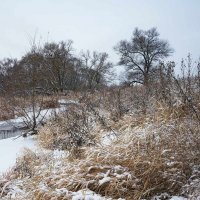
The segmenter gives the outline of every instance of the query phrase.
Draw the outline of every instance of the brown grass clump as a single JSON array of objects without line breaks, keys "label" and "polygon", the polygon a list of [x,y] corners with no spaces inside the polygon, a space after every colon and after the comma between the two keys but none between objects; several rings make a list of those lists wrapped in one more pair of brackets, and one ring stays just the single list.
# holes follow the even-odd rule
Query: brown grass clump
[{"label": "brown grass clump", "polygon": [[4,98],[0,98],[0,120],[6,120],[13,119],[15,117],[14,113],[12,109],[9,105]]},{"label": "brown grass clump", "polygon": [[22,156],[18,157],[16,163],[15,171],[17,172],[17,176],[22,178],[25,177],[32,177],[35,173],[36,168],[35,167],[41,164],[41,160],[39,158],[36,153],[27,148],[26,147],[23,151]]},{"label": "brown grass clump", "polygon": [[58,98],[57,96],[44,96],[43,99],[42,105],[42,109],[57,108],[59,107]]},{"label": "brown grass clump", "polygon": [[[116,189],[108,189],[112,184],[107,186],[107,189],[101,191],[101,194],[111,196],[115,198],[124,197],[128,199],[136,199],[147,198],[162,192],[167,192],[170,194],[179,194],[182,187],[186,182],[191,173],[191,165],[195,163],[199,163],[200,152],[199,151],[200,147],[199,138],[199,127],[197,123],[192,124],[186,121],[183,123],[177,122],[172,123],[167,126],[151,127],[146,130],[145,136],[141,137],[140,133],[131,134],[130,132],[125,136],[123,135],[115,145],[112,145],[105,148],[94,151],[86,151],[87,159],[102,165],[113,165],[113,164],[125,167],[131,172],[132,172],[138,181],[134,183],[138,186],[134,189],[129,189],[124,193],[120,192],[119,184],[115,185]],[[95,191],[100,191],[99,186]],[[188,136],[189,129],[190,131]]]},{"label": "brown grass clump", "polygon": [[1,178],[0,183],[0,198],[3,196],[7,195],[8,192],[7,187],[8,183],[9,185],[9,181],[6,179]]},{"label": "brown grass clump", "polygon": [[88,113],[87,112],[84,108],[76,105],[69,107],[67,111],[67,112],[57,115],[55,119],[51,119],[47,125],[42,128],[39,132],[38,137],[39,144],[43,147],[49,149],[57,149],[73,151],[75,149],[77,149],[82,146],[91,143],[93,139],[93,137],[91,133],[92,128],[91,125],[91,120]]}]

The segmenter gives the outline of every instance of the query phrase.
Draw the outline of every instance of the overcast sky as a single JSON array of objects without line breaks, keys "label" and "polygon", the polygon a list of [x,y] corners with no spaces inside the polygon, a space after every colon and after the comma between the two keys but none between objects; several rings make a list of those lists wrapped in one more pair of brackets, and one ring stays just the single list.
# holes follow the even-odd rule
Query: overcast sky
[{"label": "overcast sky", "polygon": [[148,29],[152,27],[157,27],[162,39],[167,39],[171,45],[176,50],[172,58],[178,63],[181,59],[186,57],[190,51],[194,59],[198,59],[200,55],[200,0],[109,0],[0,0],[0,22],[1,26],[0,37],[0,59],[7,57],[19,57],[29,49],[29,39],[36,33],[38,40],[47,41],[56,41],[72,39],[74,42],[74,47],[77,51],[89,49],[90,50],[104,51],[110,53],[110,61],[117,62],[118,58],[112,47],[122,39],[129,39],[135,27],[143,29]]}]

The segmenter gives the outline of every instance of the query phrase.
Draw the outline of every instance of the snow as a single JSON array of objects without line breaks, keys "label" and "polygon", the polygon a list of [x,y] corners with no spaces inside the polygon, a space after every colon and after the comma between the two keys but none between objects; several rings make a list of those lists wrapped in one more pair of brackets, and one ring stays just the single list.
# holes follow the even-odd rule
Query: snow
[{"label": "snow", "polygon": [[[19,137],[21,138],[11,138],[0,140],[0,175],[8,170],[14,166],[17,157],[20,153],[23,148],[37,149],[36,148],[36,142],[33,138],[27,137],[29,138],[25,138]],[[12,119],[5,121],[0,121],[0,129],[16,127],[23,127],[24,125],[24,120],[26,120],[22,117],[17,117],[19,118]],[[45,116],[46,119],[53,115],[53,114],[64,111],[67,108],[63,107],[59,107],[61,108],[49,109],[45,109],[41,111],[40,115],[37,120],[41,120]],[[31,119],[32,115],[34,115],[30,112],[28,114]]]},{"label": "snow", "polygon": [[[11,138],[0,140],[0,175],[8,170],[15,165],[16,158],[20,153],[20,151],[24,148],[36,149],[36,141],[32,138],[31,137],[25,138],[20,137],[18,138]],[[22,127],[23,125],[24,118],[22,117],[18,117],[18,118],[5,121],[0,121],[0,129],[2,126],[2,128],[6,126],[9,127]],[[44,115],[47,118],[49,118],[52,114],[56,112],[57,113],[62,110],[57,108],[58,109],[46,109],[41,111],[40,116],[38,120],[42,119]],[[33,113],[29,113],[30,118],[32,114]]]},{"label": "snow", "polygon": [[183,197],[174,196],[169,200],[187,200],[187,199]]},{"label": "snow", "polygon": [[59,98],[58,103],[62,105],[71,104],[78,104],[78,101],[70,100],[63,99],[60,99]]},{"label": "snow", "polygon": [[21,150],[24,148],[36,149],[36,142],[33,137],[32,139],[31,137],[25,138],[19,137],[21,138],[14,139],[16,138],[10,138],[2,140],[0,140],[0,175],[8,170],[14,166],[16,161],[17,156],[20,155]]},{"label": "snow", "polygon": [[103,179],[99,180],[99,184],[100,186],[106,183],[109,183],[111,179],[110,177],[104,177]]},{"label": "snow", "polygon": [[111,145],[113,141],[117,139],[117,137],[115,133],[111,132],[107,132],[106,135],[105,133],[101,140],[101,144],[105,146],[110,145]]},{"label": "snow", "polygon": [[23,181],[19,180],[14,181],[11,185],[10,183],[9,187],[8,185],[9,191],[7,195],[9,198],[10,199],[16,199],[17,195],[20,194],[25,194],[25,192],[21,189],[23,185]]},{"label": "snow", "polygon": [[[16,117],[18,118],[8,120],[6,121],[0,121],[0,127],[7,126],[5,125],[9,126],[9,125],[11,126],[20,127],[25,123],[23,122],[27,120],[23,117]],[[45,117],[45,119],[49,118],[52,115],[61,111],[64,111],[64,109],[62,106],[61,108],[49,109],[47,109],[41,110],[39,117],[37,119],[38,122]],[[31,120],[33,116],[33,113],[32,112],[28,112],[28,115]],[[37,116],[37,111],[36,114]]]},{"label": "snow", "polygon": [[[111,200],[111,198],[107,198],[103,197],[88,189],[78,190],[80,191],[74,192],[69,191],[65,188],[60,188],[62,189],[56,189],[56,192],[62,194],[66,195],[66,196],[71,198],[69,199],[76,200]],[[119,199],[117,200],[121,200],[123,199]]]},{"label": "snow", "polygon": [[[101,196],[97,194],[92,191],[88,190],[81,190],[77,192],[73,192],[72,196],[72,200],[106,200],[106,198],[102,197]],[[107,200],[109,200],[108,198]]]},{"label": "snow", "polygon": [[160,196],[156,196],[151,199],[154,200],[160,200],[164,199],[175,200],[187,200],[187,198],[182,197],[178,196],[174,196],[170,197],[169,194],[165,193],[161,194]]}]

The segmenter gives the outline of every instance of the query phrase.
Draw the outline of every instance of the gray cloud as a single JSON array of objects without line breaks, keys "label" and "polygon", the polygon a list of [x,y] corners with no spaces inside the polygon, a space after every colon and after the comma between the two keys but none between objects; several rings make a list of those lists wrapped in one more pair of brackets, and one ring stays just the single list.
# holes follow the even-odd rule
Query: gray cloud
[{"label": "gray cloud", "polygon": [[37,30],[38,39],[42,36],[42,41],[51,40],[57,41],[71,39],[74,41],[74,47],[78,50],[87,49],[101,51],[105,51],[109,53],[112,61],[117,62],[117,56],[113,50],[113,46],[121,39],[129,39],[135,27],[146,29],[153,27],[157,27],[160,33],[162,38],[167,39],[175,50],[174,56],[171,58],[178,62],[190,52],[196,60],[199,56],[200,50],[199,39],[200,41],[200,28],[199,24],[200,14],[199,10],[200,6],[200,1],[194,0],[139,0],[103,0],[99,1],[91,0],[19,0],[9,0],[1,2],[0,13],[0,22],[1,26],[0,39],[0,58],[11,56],[14,57],[20,57],[29,47],[29,35],[33,36]]}]

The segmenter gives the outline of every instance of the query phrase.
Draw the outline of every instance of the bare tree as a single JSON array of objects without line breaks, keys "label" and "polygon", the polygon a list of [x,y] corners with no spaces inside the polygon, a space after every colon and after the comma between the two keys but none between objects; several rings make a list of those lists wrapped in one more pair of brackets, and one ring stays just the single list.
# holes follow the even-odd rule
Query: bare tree
[{"label": "bare tree", "polygon": [[106,53],[98,53],[94,51],[95,52],[91,53],[88,51],[81,53],[82,68],[83,74],[85,74],[86,81],[87,86],[89,89],[93,89],[101,85],[106,84],[106,76],[110,74],[111,74],[112,63],[107,61],[108,59],[108,54]]},{"label": "bare tree", "polygon": [[38,125],[41,124],[47,111],[42,114],[42,110],[44,102],[44,94],[41,94],[40,87],[43,82],[43,76],[41,72],[42,68],[41,55],[36,47],[32,47],[31,51],[27,53],[17,62],[15,66],[8,71],[8,75],[5,80],[6,92],[5,97],[7,101],[12,108],[16,116],[23,118],[24,123],[32,134],[36,134]]},{"label": "bare tree", "polygon": [[173,49],[171,49],[168,42],[159,38],[159,34],[155,28],[146,31],[136,28],[133,33],[133,35],[130,41],[124,40],[120,41],[118,45],[114,48],[120,56],[120,60],[119,64],[127,67],[127,77],[130,84],[133,83],[138,83],[143,84],[148,87],[150,75],[153,70],[161,60],[167,57],[172,53],[173,53]]},{"label": "bare tree", "polygon": [[57,91],[61,91],[61,92],[65,89],[67,84],[69,81],[69,77],[73,71],[73,64],[74,58],[72,55],[72,42],[70,39],[68,42],[50,43],[46,43],[42,49],[41,52],[43,56],[43,68],[44,66],[43,72],[46,78],[45,79],[48,85],[52,89],[57,92]]},{"label": "bare tree", "polygon": [[0,95],[1,95],[6,92],[6,84],[5,86],[6,82],[5,82],[7,78],[8,77],[10,72],[16,65],[18,61],[17,60],[17,59],[8,58],[4,58],[4,59],[0,61]]}]

